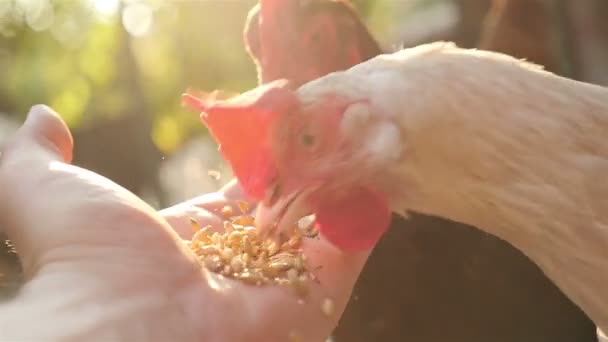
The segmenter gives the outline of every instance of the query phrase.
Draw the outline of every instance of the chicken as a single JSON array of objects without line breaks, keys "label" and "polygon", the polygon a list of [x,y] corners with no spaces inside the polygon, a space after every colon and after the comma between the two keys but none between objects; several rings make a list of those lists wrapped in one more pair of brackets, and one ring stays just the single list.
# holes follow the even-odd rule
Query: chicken
[{"label": "chicken", "polygon": [[257,66],[259,82],[263,84],[278,79],[289,79],[290,83],[294,87],[332,72],[346,69],[383,53],[378,44],[361,20],[350,2],[343,0],[262,0],[249,13],[244,32],[244,39],[247,50]]},{"label": "chicken", "polygon": [[605,332],[608,328],[608,186],[603,180],[608,171],[608,141],[604,136],[608,126],[608,89],[558,77],[535,66],[498,53],[461,49],[449,44],[435,43],[380,56],[344,71],[331,74],[292,90],[288,82],[276,81],[227,101],[207,102],[186,96],[186,100],[202,112],[201,116],[246,192],[260,201],[257,218],[260,229],[283,231],[301,216],[315,213],[320,232],[338,247],[348,251],[370,250],[386,230],[390,212],[405,215],[411,211],[439,216],[474,226],[507,241],[526,255]]},{"label": "chicken", "polygon": [[288,79],[295,84],[301,84],[332,72],[345,69],[379,55],[382,51],[377,42],[363,23],[350,3],[344,0],[263,0],[250,10],[246,23],[244,33],[245,45],[249,54],[256,64],[260,83],[265,83],[279,79]]},{"label": "chicken", "polygon": [[[355,289],[356,300],[351,301],[336,333],[338,340],[358,341],[379,340],[402,340],[405,336],[421,341],[433,341],[445,338],[444,331],[449,331],[452,341],[490,340],[499,335],[506,341],[520,340],[549,341],[595,341],[594,328],[589,319],[552,284],[533,263],[520,252],[501,240],[463,224],[433,216],[412,213],[407,221],[393,213],[389,232],[376,247]],[[244,36],[247,50],[257,66],[259,82],[264,83],[287,77],[294,87],[325,75],[357,64],[382,53],[378,44],[348,1],[322,0],[309,1],[301,0],[262,0],[248,15]],[[260,18],[265,15],[265,25],[260,25]],[[394,266],[396,257],[404,261]],[[450,282],[449,291],[442,283]],[[433,309],[442,306],[440,311]]]}]

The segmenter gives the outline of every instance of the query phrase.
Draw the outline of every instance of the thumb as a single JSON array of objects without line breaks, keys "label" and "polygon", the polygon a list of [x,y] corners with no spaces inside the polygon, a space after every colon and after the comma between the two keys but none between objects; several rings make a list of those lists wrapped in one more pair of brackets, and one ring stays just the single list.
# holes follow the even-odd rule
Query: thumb
[{"label": "thumb", "polygon": [[[4,228],[18,251],[26,277],[30,276],[41,267],[58,260],[83,262],[84,260],[100,262],[99,254],[103,250],[105,256],[123,262],[135,252],[146,254],[146,262],[160,264],[164,262],[174,267],[176,260],[182,261],[184,254],[181,246],[175,243],[178,237],[154,210],[142,200],[110,180],[91,171],[67,164],[72,155],[72,138],[66,125],[54,111],[44,106],[34,106],[30,112],[26,121],[6,147],[0,159],[0,227]],[[139,262],[143,259],[138,255],[132,262]],[[151,256],[152,251],[162,251]],[[99,248],[89,248],[92,244]],[[166,257],[172,255],[173,259]]]},{"label": "thumb", "polygon": [[[49,166],[51,162],[70,162],[72,158],[73,144],[73,139],[65,123],[56,112],[44,105],[36,105],[31,108],[24,123],[7,143],[0,153],[0,226],[14,243],[17,249],[27,248],[30,246],[23,246],[25,232],[20,227],[23,216],[28,216],[28,210],[32,209],[31,203],[39,200],[48,201],[50,198],[43,198],[37,191],[44,183],[48,183]],[[30,214],[29,216],[36,216],[35,212]],[[56,194],[58,198],[62,194]]]},{"label": "thumb", "polygon": [[5,148],[3,152],[0,156],[0,167],[8,164],[5,168],[10,168],[10,163],[20,162],[26,159],[42,157],[47,160],[52,160],[63,161],[68,163],[72,161],[73,143],[73,138],[67,126],[57,113],[47,106],[41,105],[36,105],[31,108],[28,114],[25,122]]}]

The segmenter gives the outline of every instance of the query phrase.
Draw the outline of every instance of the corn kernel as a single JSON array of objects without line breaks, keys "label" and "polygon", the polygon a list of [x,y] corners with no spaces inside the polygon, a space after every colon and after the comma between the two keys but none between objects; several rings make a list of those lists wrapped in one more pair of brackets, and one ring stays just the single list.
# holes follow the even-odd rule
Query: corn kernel
[{"label": "corn kernel", "polygon": [[260,253],[260,247],[257,245],[251,245],[251,247],[250,251],[252,255],[259,255]]},{"label": "corn kernel", "polygon": [[222,273],[223,275],[227,275],[226,276],[231,274],[232,272],[232,270],[230,266],[229,265],[225,265],[223,268]]},{"label": "corn kernel", "polygon": [[224,229],[225,231],[230,233],[231,232],[235,229],[232,223],[228,221],[224,221]]},{"label": "corn kernel", "polygon": [[232,221],[233,224],[235,224],[243,226],[252,226],[254,223],[254,218],[250,216],[236,216]]},{"label": "corn kernel", "polygon": [[230,248],[224,248],[221,254],[222,259],[226,261],[229,261],[233,259],[234,255],[234,253],[232,249]]},{"label": "corn kernel", "polygon": [[221,212],[224,217],[228,217],[232,216],[233,212],[233,210],[231,206],[224,206],[221,210]]},{"label": "corn kernel", "polygon": [[270,256],[272,256],[277,253],[279,249],[279,245],[275,242],[277,241],[272,241],[268,244],[267,248],[269,257]]},{"label": "corn kernel", "polygon": [[287,271],[289,268],[290,270],[290,265],[288,263],[282,262],[273,262],[268,266],[271,268],[276,270],[280,272],[283,271]]},{"label": "corn kernel", "polygon": [[219,180],[221,177],[221,173],[219,171],[215,170],[208,170],[207,174],[212,178],[215,180]]},{"label": "corn kernel", "polygon": [[208,231],[208,229],[206,228],[204,228],[199,230],[193,235],[192,240],[193,241],[197,241],[205,243],[210,242]]},{"label": "corn kernel", "polygon": [[260,279],[258,276],[252,273],[248,272],[244,272],[240,274],[239,278],[245,282],[251,284],[256,284]]},{"label": "corn kernel", "polygon": [[325,316],[330,317],[333,315],[335,309],[334,308],[334,304],[332,300],[328,298],[327,298],[323,300],[321,304],[321,310]]},{"label": "corn kernel", "polygon": [[289,269],[286,274],[289,281],[293,282],[297,281],[298,276],[298,272],[297,270],[292,268],[293,269]]},{"label": "corn kernel", "polygon": [[195,219],[191,217],[189,220],[190,220],[190,222],[192,229],[194,233],[198,232],[201,228],[199,224]]},{"label": "corn kernel", "polygon": [[218,255],[220,252],[219,248],[216,247],[212,245],[206,245],[199,247],[198,250],[197,250],[200,255]]},{"label": "corn kernel", "polygon": [[220,267],[221,269],[221,261],[219,257],[217,256],[210,256],[212,257],[207,257],[205,260],[205,265],[208,269],[212,271],[217,271]]},{"label": "corn kernel", "polygon": [[250,239],[247,235],[246,235],[242,237],[241,242],[241,247],[244,252],[249,254],[253,254],[252,247],[252,245]]},{"label": "corn kernel", "polygon": [[247,266],[251,261],[251,258],[249,254],[248,253],[244,253],[242,256],[242,259]]},{"label": "corn kernel", "polygon": [[296,332],[292,331],[291,333],[290,331],[288,338],[289,342],[302,342],[304,341],[300,334],[299,334]]},{"label": "corn kernel", "polygon": [[242,214],[246,214],[249,210],[249,204],[246,202],[242,201],[238,201],[237,203]]},{"label": "corn kernel", "polygon": [[221,238],[218,232],[214,232],[211,236],[211,238],[212,242],[216,245],[219,245],[221,243],[220,238]]},{"label": "corn kernel", "polygon": [[236,256],[231,260],[230,265],[234,272],[240,272],[244,269],[245,265],[245,264],[240,256]]},{"label": "corn kernel", "polygon": [[244,236],[244,235],[241,231],[235,230],[236,231],[232,231],[228,236],[228,241],[240,241]]}]

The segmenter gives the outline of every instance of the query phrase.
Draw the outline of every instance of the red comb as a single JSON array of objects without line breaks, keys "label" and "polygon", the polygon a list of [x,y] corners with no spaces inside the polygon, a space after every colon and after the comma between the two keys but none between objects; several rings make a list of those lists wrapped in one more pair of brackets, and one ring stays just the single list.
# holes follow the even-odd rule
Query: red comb
[{"label": "red comb", "polygon": [[232,167],[233,172],[246,193],[253,198],[262,199],[267,184],[275,174],[275,169],[268,140],[270,127],[275,118],[291,110],[297,100],[294,93],[290,90],[288,82],[280,80],[257,88],[233,98],[225,100],[216,100],[213,95],[199,98],[189,94],[183,94],[183,102],[189,106],[201,112],[201,118],[215,141],[219,144],[222,155]]},{"label": "red comb", "polygon": [[293,2],[293,0],[260,0],[261,13],[263,18],[276,18],[275,15],[279,13],[279,11],[285,8],[285,5],[289,4],[289,2]]},{"label": "red comb", "polygon": [[324,198],[315,203],[316,226],[323,237],[340,249],[349,252],[358,252],[372,249],[379,241],[389,228],[391,217],[391,212],[383,195],[362,187],[352,190],[349,196],[339,199]]}]

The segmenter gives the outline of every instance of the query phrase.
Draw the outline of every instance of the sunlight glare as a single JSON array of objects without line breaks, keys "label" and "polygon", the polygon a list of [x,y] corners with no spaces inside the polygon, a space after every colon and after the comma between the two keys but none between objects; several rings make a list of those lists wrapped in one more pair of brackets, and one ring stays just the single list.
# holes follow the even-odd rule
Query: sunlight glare
[{"label": "sunlight glare", "polygon": [[106,17],[111,17],[117,13],[120,4],[120,0],[92,0],[94,9],[99,16]]},{"label": "sunlight glare", "polygon": [[12,14],[12,2],[0,1],[0,23],[1,23],[5,20],[9,21],[8,20],[8,16]]},{"label": "sunlight glare", "polygon": [[132,35],[136,37],[141,37],[147,34],[152,26],[153,18],[153,12],[151,8],[146,4],[142,3],[132,3],[127,6],[124,10],[122,16],[123,25],[128,32]]},{"label": "sunlight glare", "polygon": [[22,13],[23,13],[28,26],[35,31],[44,31],[52,26],[54,19],[54,9],[52,4],[47,0],[18,0],[16,4]]}]

